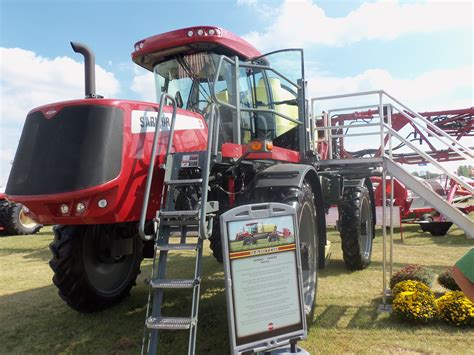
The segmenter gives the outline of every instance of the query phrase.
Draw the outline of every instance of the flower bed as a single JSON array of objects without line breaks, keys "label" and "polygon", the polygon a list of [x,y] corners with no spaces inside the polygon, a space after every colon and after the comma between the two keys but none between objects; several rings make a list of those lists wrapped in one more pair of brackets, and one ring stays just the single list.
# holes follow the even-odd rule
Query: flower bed
[{"label": "flower bed", "polygon": [[456,282],[455,281],[452,275],[451,268],[447,268],[443,273],[439,274],[437,280],[440,285],[445,288],[452,291],[459,291],[460,289]]},{"label": "flower bed", "polygon": [[402,291],[393,299],[393,310],[395,315],[404,320],[425,323],[434,319],[437,317],[437,308],[435,298],[431,293],[414,291]]},{"label": "flower bed", "polygon": [[441,318],[449,323],[454,325],[461,326],[474,325],[474,304],[466,297],[462,291],[451,291],[446,293],[442,296],[436,300],[438,311]]},{"label": "flower bed", "polygon": [[395,285],[402,281],[409,280],[419,281],[430,287],[432,286],[433,280],[435,275],[434,271],[425,267],[421,265],[415,264],[411,264],[406,266],[392,276],[390,282],[390,287],[393,289]]},{"label": "flower bed", "polygon": [[[465,326],[474,325],[474,304],[460,291],[451,291],[436,299],[430,287],[434,277],[434,272],[420,265],[416,265],[412,264],[405,267],[393,275],[390,281],[393,295],[393,314],[400,319],[415,323],[427,323],[437,319],[441,319],[453,325],[460,326]],[[457,285],[452,277],[450,268],[448,269],[438,277],[438,282],[444,287],[450,289],[457,287]]]},{"label": "flower bed", "polygon": [[407,291],[414,292],[425,293],[431,295],[432,295],[432,291],[431,290],[428,286],[423,283],[419,281],[410,280],[406,280],[398,283],[393,287],[392,292],[394,297],[396,297],[399,293]]}]

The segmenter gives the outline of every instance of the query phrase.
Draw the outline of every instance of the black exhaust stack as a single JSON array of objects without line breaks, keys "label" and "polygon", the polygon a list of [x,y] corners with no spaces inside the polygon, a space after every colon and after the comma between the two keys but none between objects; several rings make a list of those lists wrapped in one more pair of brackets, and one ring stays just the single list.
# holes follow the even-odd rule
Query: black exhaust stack
[{"label": "black exhaust stack", "polygon": [[95,81],[95,57],[93,52],[85,45],[81,43],[75,42],[70,42],[71,45],[74,52],[82,54],[84,56],[85,68],[84,66],[85,80],[85,98],[102,98],[102,96],[96,94]]}]

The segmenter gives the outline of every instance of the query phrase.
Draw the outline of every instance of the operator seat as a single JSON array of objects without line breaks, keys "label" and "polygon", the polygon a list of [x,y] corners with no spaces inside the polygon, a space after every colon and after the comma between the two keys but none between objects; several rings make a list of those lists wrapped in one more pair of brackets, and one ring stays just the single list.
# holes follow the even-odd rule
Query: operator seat
[{"label": "operator seat", "polygon": [[[273,102],[277,102],[295,99],[295,96],[289,91],[282,88],[280,79],[276,78],[268,78],[269,88],[271,91]],[[282,117],[275,115],[274,120],[274,127],[275,133],[273,138],[280,136],[296,126],[296,124]],[[266,108],[271,108],[267,94],[267,90],[264,78],[261,78],[258,83],[256,89],[257,99],[257,103],[261,103]],[[298,119],[298,107],[293,105],[283,104],[274,105],[274,110],[287,116],[294,119]]]}]

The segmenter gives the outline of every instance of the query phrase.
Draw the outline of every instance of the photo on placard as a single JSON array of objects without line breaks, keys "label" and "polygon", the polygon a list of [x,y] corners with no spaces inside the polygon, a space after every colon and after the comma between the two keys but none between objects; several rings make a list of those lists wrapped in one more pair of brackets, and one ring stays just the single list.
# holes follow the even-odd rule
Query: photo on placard
[{"label": "photo on placard", "polygon": [[255,220],[236,221],[228,223],[228,228],[229,248],[230,252],[236,252],[262,248],[275,247],[283,245],[290,244],[295,242],[293,220],[291,216],[283,216],[279,217],[272,217]]}]

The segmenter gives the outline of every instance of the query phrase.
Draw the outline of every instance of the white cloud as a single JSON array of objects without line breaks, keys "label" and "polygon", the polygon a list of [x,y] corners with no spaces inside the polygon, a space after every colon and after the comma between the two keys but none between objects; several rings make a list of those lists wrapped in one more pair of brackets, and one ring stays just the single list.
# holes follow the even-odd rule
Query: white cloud
[{"label": "white cloud", "polygon": [[[44,58],[31,51],[18,48],[0,48],[0,124],[2,135],[0,146],[0,185],[4,185],[10,169],[9,162],[13,159],[24,120],[30,109],[49,103],[80,98],[84,97],[84,69],[81,63],[68,57]],[[105,70],[99,66],[96,66],[97,93],[107,97],[115,96],[119,91],[119,83],[114,74]],[[8,140],[4,133],[8,131]]]},{"label": "white cloud", "polygon": [[153,73],[147,71],[141,70],[136,73],[133,79],[131,88],[134,92],[138,94],[140,100],[152,102],[156,102],[157,98],[156,96],[155,89],[154,78]]},{"label": "white cloud", "polygon": [[[81,98],[84,96],[84,70],[82,64],[68,57],[44,58],[31,51],[15,48],[0,48],[0,71],[1,75],[0,84],[1,103],[0,112],[3,121],[9,121],[22,122],[30,109],[51,102]],[[119,83],[113,74],[96,65],[96,72],[97,92],[106,97],[116,96],[119,90]]]},{"label": "white cloud", "polygon": [[473,29],[472,9],[474,5],[470,2],[452,2],[448,1],[440,2],[404,3],[384,1],[364,4],[344,17],[330,17],[326,15],[323,9],[310,0],[302,0],[298,1],[286,0],[275,12],[275,20],[261,32],[253,31],[244,36],[247,40],[261,50],[265,51],[270,49],[286,47],[302,47],[317,44],[332,46],[339,46],[367,39],[393,39],[411,33],[428,33],[453,29]]},{"label": "white cloud", "polygon": [[408,106],[418,111],[425,111],[443,109],[473,107],[473,89],[472,85],[473,67],[466,67],[426,72],[412,78],[395,78],[389,71],[382,69],[371,69],[353,76],[337,77],[321,74],[313,74],[308,81],[310,97],[332,95],[374,90],[384,90]]}]

